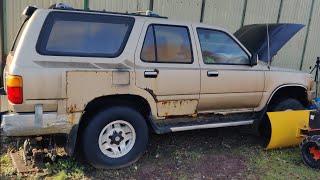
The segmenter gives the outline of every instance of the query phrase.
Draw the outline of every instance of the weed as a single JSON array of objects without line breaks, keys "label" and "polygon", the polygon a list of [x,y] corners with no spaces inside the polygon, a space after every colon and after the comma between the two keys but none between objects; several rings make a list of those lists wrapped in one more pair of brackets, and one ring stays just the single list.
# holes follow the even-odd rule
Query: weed
[{"label": "weed", "polygon": [[[0,156],[0,177],[4,177],[7,176],[7,177],[13,175],[15,172],[13,166],[12,168],[12,163],[10,158],[8,154],[4,154]],[[0,178],[1,179],[3,178]]]}]

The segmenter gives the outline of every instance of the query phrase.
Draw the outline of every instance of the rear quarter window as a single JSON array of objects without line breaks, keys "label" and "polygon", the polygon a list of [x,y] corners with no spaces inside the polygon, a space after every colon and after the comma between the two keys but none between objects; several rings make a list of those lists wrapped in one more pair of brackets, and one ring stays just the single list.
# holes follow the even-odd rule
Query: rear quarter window
[{"label": "rear quarter window", "polygon": [[62,56],[74,56],[97,57],[116,57],[121,54],[126,44],[131,32],[134,22],[134,18],[121,16],[88,14],[81,13],[59,12],[51,12],[46,19],[39,36],[36,48],[39,54],[45,55]]}]

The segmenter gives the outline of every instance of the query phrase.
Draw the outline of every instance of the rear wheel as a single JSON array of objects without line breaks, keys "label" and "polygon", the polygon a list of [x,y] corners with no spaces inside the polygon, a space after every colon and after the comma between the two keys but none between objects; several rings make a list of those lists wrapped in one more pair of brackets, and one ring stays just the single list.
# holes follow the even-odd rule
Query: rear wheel
[{"label": "rear wheel", "polygon": [[82,136],[82,147],[85,158],[92,166],[99,168],[119,168],[127,166],[135,162],[144,152],[147,146],[148,140],[148,128],[145,119],[137,112],[131,108],[123,107],[114,107],[101,111],[94,116],[93,117],[88,125],[85,129]]},{"label": "rear wheel", "polygon": [[[279,100],[270,105],[269,109],[268,107],[268,112],[282,111],[295,110],[302,110],[307,109],[296,99],[292,98],[289,98],[285,99]],[[270,140],[271,136],[271,125],[267,115],[266,114],[263,118],[262,122],[260,123],[259,130],[261,137],[262,135],[263,141],[263,145],[266,146],[267,146]]]}]

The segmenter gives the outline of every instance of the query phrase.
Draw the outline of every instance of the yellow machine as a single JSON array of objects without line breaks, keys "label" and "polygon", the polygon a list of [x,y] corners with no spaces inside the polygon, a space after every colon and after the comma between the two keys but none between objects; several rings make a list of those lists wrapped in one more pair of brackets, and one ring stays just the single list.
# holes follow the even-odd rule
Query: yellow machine
[{"label": "yellow machine", "polygon": [[300,110],[296,111],[267,112],[270,124],[270,136],[268,144],[266,148],[267,149],[281,148],[300,145],[302,158],[305,164],[310,167],[320,169],[320,111],[312,110]]},{"label": "yellow machine", "polygon": [[310,111],[308,110],[300,110],[296,111],[289,111],[273,112],[269,112],[267,113],[270,121],[271,127],[271,136],[268,144],[266,148],[267,149],[281,148],[285,147],[296,146],[300,144],[304,138],[305,137],[302,132],[307,131],[308,131],[309,127],[309,121]]}]

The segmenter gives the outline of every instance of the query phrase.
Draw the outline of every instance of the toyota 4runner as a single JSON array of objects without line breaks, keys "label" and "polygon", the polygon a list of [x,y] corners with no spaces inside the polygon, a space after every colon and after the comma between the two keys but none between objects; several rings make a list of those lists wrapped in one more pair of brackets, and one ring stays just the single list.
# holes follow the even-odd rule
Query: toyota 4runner
[{"label": "toyota 4runner", "polygon": [[3,77],[8,106],[7,112],[2,116],[1,128],[4,136],[27,137],[37,137],[49,135],[65,135],[67,153],[72,156],[76,150],[81,150],[84,158],[95,167],[108,168],[117,168],[129,165],[137,160],[147,148],[149,130],[159,134],[171,132],[252,124],[261,131],[268,129],[268,124],[263,121],[266,111],[278,111],[292,109],[304,109],[313,97],[313,81],[310,75],[302,72],[270,66],[271,60],[281,47],[304,26],[297,24],[259,24],[245,26],[233,34],[221,28],[200,23],[194,23],[173,21],[150,12],[146,15],[100,11],[88,11],[66,8],[39,9],[32,7],[27,7],[24,12],[26,18],[7,57]]}]

